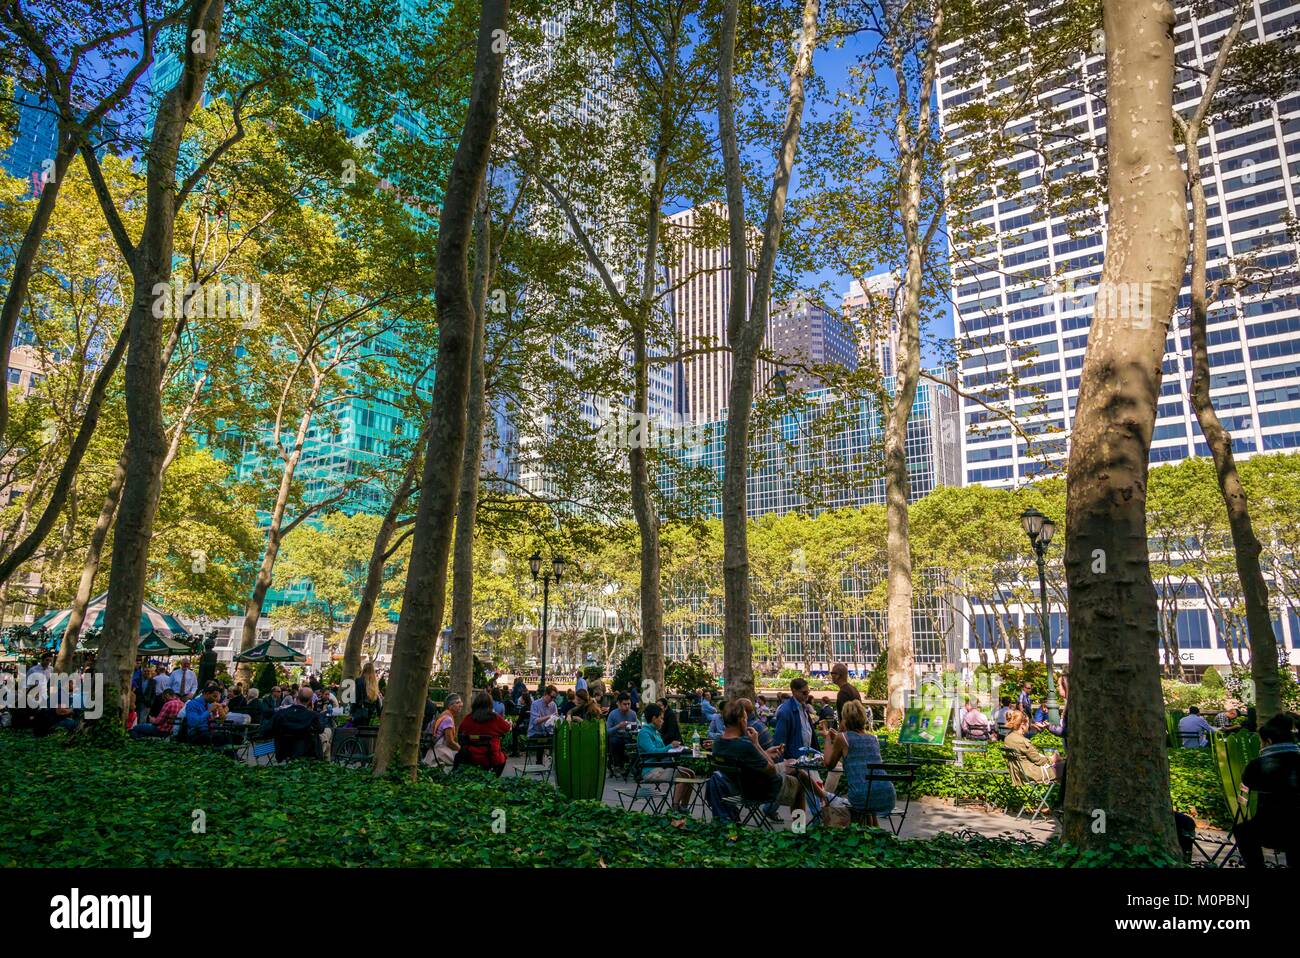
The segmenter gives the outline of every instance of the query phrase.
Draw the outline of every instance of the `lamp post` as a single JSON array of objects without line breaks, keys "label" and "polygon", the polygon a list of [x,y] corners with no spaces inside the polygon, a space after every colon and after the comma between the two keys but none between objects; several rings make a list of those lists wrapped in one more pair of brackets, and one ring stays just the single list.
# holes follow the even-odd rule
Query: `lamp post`
[{"label": "lamp post", "polygon": [[[542,644],[539,692],[546,688],[546,675],[549,609],[549,586],[553,578],[558,586],[567,562],[564,558],[556,556],[551,561],[552,570],[540,576],[543,588]],[[533,581],[538,581],[543,561],[540,552],[535,552],[528,561]]]},{"label": "lamp post", "polygon": [[1045,572],[1045,554],[1055,531],[1054,522],[1032,507],[1022,512],[1021,523],[1035,553],[1040,583],[1040,627],[1046,667],[1047,697],[1046,701],[1049,721],[1053,726],[1060,723],[1053,666],[1053,654],[1051,646],[1048,602]]}]

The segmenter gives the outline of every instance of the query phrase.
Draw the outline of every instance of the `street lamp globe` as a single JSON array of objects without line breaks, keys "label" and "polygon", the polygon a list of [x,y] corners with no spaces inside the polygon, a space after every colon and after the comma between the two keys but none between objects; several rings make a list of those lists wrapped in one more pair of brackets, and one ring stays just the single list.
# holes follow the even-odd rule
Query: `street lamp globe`
[{"label": "street lamp globe", "polygon": [[567,565],[567,560],[561,557],[555,557],[552,561],[552,567],[554,578],[557,583],[561,580],[562,573]]},{"label": "street lamp globe", "polygon": [[536,580],[540,571],[542,560],[540,552],[536,552],[528,559],[531,572],[532,578]]},{"label": "street lamp globe", "polygon": [[1040,542],[1045,546],[1051,542],[1055,531],[1055,523],[1050,519],[1044,518],[1041,524],[1038,537]]},{"label": "street lamp globe", "polygon": [[1037,540],[1046,517],[1036,509],[1031,507],[1025,510],[1021,516],[1021,521],[1022,527],[1028,537],[1032,541]]}]

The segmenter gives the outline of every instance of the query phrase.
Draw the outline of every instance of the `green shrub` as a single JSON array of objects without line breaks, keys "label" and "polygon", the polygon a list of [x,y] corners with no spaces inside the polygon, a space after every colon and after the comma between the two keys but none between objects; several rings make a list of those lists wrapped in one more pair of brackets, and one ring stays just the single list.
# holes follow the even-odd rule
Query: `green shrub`
[{"label": "green shrub", "polygon": [[1216,712],[1222,709],[1224,702],[1224,691],[1222,687],[1216,688],[1202,684],[1193,684],[1161,679],[1162,689],[1165,705],[1167,709],[1185,712],[1194,705],[1206,712]]},{"label": "green shrub", "polygon": [[280,683],[275,663],[265,661],[260,667],[255,678],[254,685],[258,688],[260,696],[268,696],[272,688]]},{"label": "green shrub", "polygon": [[1201,677],[1200,684],[1207,689],[1216,689],[1221,696],[1224,688],[1224,682],[1221,674],[1216,668],[1208,668]]},{"label": "green shrub", "polygon": [[[0,817],[0,867],[95,867],[107,862],[125,868],[280,868],[290,855],[294,867],[383,866],[426,867],[660,867],[687,864],[696,867],[1009,867],[1133,866],[1169,863],[1145,848],[1116,848],[1085,853],[1054,840],[1042,845],[1015,838],[961,838],[946,834],[926,841],[900,841],[885,833],[863,829],[766,832],[725,823],[626,812],[594,801],[567,801],[549,783],[466,770],[450,778],[425,770],[414,784],[383,780],[330,763],[304,761],[253,769],[213,751],[157,741],[129,742],[118,749],[64,748],[56,738],[36,739],[24,734],[0,731],[0,785],[6,797],[6,814]],[[196,807],[206,812],[207,831],[199,835],[190,831]],[[498,808],[505,811],[508,831],[497,834]]]},{"label": "green shrub", "polygon": [[863,698],[880,701],[888,699],[888,683],[887,650],[883,642],[879,655],[869,674],[866,688],[863,692]]},{"label": "green shrub", "polygon": [[615,689],[620,690],[626,690],[630,682],[639,692],[642,679],[642,650],[638,647],[631,650],[623,659],[615,671],[612,681]]},{"label": "green shrub", "polygon": [[665,685],[670,692],[684,693],[709,689],[716,689],[716,679],[712,671],[699,656],[692,654],[682,661],[671,661],[666,663],[664,677]]}]

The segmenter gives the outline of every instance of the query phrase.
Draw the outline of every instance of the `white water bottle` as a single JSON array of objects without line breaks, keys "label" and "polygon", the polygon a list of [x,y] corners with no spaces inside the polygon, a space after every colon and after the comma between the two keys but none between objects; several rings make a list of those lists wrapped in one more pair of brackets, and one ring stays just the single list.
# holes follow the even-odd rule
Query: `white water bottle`
[{"label": "white water bottle", "polygon": [[693,757],[698,757],[700,753],[700,748],[701,740],[698,730],[694,730],[691,741],[692,753]]}]

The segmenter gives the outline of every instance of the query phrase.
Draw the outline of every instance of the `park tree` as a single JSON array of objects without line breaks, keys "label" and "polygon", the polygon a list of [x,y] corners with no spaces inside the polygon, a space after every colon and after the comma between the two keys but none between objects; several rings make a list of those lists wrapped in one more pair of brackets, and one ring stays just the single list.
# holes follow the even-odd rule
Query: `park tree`
[{"label": "park tree", "polygon": [[444,609],[449,556],[459,493],[476,318],[469,274],[469,256],[475,213],[489,160],[502,80],[509,0],[482,0],[475,47],[476,56],[470,97],[459,144],[447,180],[439,223],[436,281],[439,339],[428,435],[411,556],[388,685],[388,695],[376,745],[375,775],[385,774],[390,770],[414,773],[429,673]]},{"label": "park tree", "polygon": [[[882,464],[889,535],[887,558],[887,624],[889,632],[889,722],[896,723],[915,676],[912,630],[913,581],[906,437],[919,383],[926,379],[983,407],[967,416],[968,428],[1017,434],[1031,456],[1042,443],[1019,421],[1033,404],[1012,402],[1029,391],[1018,382],[1022,371],[1033,364],[1034,353],[1009,341],[997,309],[961,310],[956,337],[937,336],[931,321],[946,314],[953,281],[1000,250],[990,228],[979,223],[981,208],[997,195],[1065,214],[1089,191],[1081,177],[1058,174],[1020,177],[1024,162],[1007,162],[1027,149],[1043,164],[1059,164],[1061,143],[1080,150],[1077,135],[1050,113],[1045,96],[1091,34],[1085,3],[1043,13],[1030,4],[958,0],[919,3],[890,0],[855,0],[837,6],[827,35],[857,38],[851,67],[828,112],[810,122],[809,152],[815,159],[797,207],[802,242],[815,261],[856,279],[866,300],[845,314],[865,346],[893,335],[894,378],[888,389],[881,370],[866,388],[884,412]],[[926,348],[959,362],[969,357],[1011,364],[983,386],[966,388],[921,367]],[[950,89],[978,91],[936,110],[940,64]],[[1009,285],[1040,285],[1046,274],[1005,265]],[[1008,230],[1003,239],[1007,250],[1030,239],[1025,228]],[[892,284],[872,282],[892,274]]]},{"label": "park tree", "polygon": [[307,494],[297,472],[314,440],[338,432],[341,409],[373,399],[395,386],[383,352],[402,324],[420,322],[427,281],[417,257],[402,256],[389,237],[402,233],[403,210],[386,194],[343,191],[344,207],[297,205],[280,222],[256,265],[261,276],[260,340],[249,353],[251,403],[268,417],[252,431],[258,441],[244,452],[259,481],[275,491],[267,504],[266,545],[246,604],[240,649],[244,652],[256,643],[256,628],[272,579],[282,537],[308,518],[355,495],[368,475],[347,475]]},{"label": "park tree", "polygon": [[[292,69],[311,60],[311,45],[325,46],[346,36],[348,42],[362,43],[378,26],[359,13],[345,22],[316,17],[295,0],[277,0],[252,9],[240,9],[227,20],[225,0],[195,0],[183,6],[184,27],[168,35],[167,50],[181,65],[171,86],[157,91],[157,103],[143,149],[145,172],[143,224],[138,239],[127,231],[119,204],[103,183],[98,156],[86,146],[81,150],[109,227],[132,274],[131,310],[126,325],[130,356],[124,376],[129,433],[124,484],[115,521],[108,601],[97,669],[106,675],[106,714],[124,717],[147,571],[149,549],[168,446],[161,401],[165,331],[171,328],[159,304],[170,292],[173,278],[176,216],[225,153],[244,138],[249,102],[301,103],[329,78],[325,70]],[[225,136],[209,150],[195,148],[187,133],[205,92],[231,98],[231,125]],[[305,43],[280,44],[279,29],[295,28]]]},{"label": "park tree", "polygon": [[[25,4],[17,0],[0,5],[0,32],[7,40],[3,64],[16,81],[9,90],[12,96],[20,87],[56,118],[57,134],[55,156],[43,159],[41,171],[31,170],[36,201],[12,262],[12,271],[0,310],[0,366],[7,368],[14,335],[25,303],[36,260],[73,159],[84,149],[92,153],[112,137],[109,129],[130,121],[137,82],[153,64],[160,32],[195,16],[193,5],[162,2],[72,0],[57,7]],[[6,432],[9,415],[8,381],[0,382],[0,437]],[[87,417],[92,431],[94,417]]]},{"label": "park tree", "polygon": [[700,195],[710,177],[710,143],[702,118],[716,65],[711,46],[705,41],[710,3],[653,0],[617,7],[613,17],[602,9],[577,7],[565,21],[577,48],[569,51],[579,68],[569,74],[579,78],[574,100],[583,101],[594,84],[619,107],[588,118],[571,103],[556,103],[541,123],[521,124],[519,132],[527,145],[515,152],[516,163],[538,178],[599,282],[598,290],[616,321],[617,359],[626,362],[628,381],[606,382],[601,400],[615,428],[632,421],[632,429],[619,429],[618,453],[626,445],[626,481],[640,542],[640,626],[643,679],[662,689],[664,664],[661,547],[662,511],[655,482],[661,453],[650,440],[659,424],[636,428],[649,417],[651,375],[655,368],[679,360],[690,345],[675,348],[666,302],[671,293],[662,282],[663,270],[673,256],[673,244],[664,221],[665,206]]},{"label": "park tree", "polygon": [[[1235,461],[1232,438],[1216,412],[1211,397],[1211,377],[1206,326],[1209,307],[1225,291],[1235,289],[1246,292],[1265,288],[1271,272],[1252,255],[1243,262],[1231,261],[1212,282],[1208,274],[1208,209],[1200,162],[1199,143],[1216,117],[1225,122],[1259,112],[1261,104],[1267,113],[1298,82],[1294,69],[1294,48],[1291,40],[1243,42],[1240,33],[1255,9],[1251,3],[1237,0],[1227,32],[1218,42],[1216,57],[1203,82],[1194,78],[1189,83],[1201,93],[1190,106],[1172,113],[1176,129],[1181,135],[1182,155],[1191,204],[1191,241],[1189,325],[1192,367],[1191,404],[1211,455],[1228,523],[1250,644],[1252,677],[1255,684],[1259,721],[1265,721],[1282,709],[1277,663],[1278,647],[1271,620],[1268,586],[1261,558],[1262,546],[1252,523],[1248,498]],[[1192,4],[1193,14],[1204,5]]]},{"label": "park tree", "polygon": [[[772,33],[759,35],[776,51],[774,72],[790,64],[772,184],[768,194],[751,286],[750,265],[753,236],[747,221],[746,187],[736,115],[736,73],[740,0],[725,0],[719,37],[717,110],[724,169],[729,254],[727,342],[733,360],[729,393],[722,500],[724,591],[724,684],[730,696],[753,696],[754,684],[750,630],[750,596],[747,507],[748,445],[757,365],[768,322],[768,305],[785,216],[785,209],[804,112],[805,84],[812,69],[814,51],[818,43],[820,0],[806,0],[801,6],[792,61],[786,40],[790,35],[781,16],[765,25]],[[758,53],[746,44],[745,53],[751,57]]]},{"label": "park tree", "polygon": [[[1069,457],[1065,554],[1072,646],[1070,711],[1071,767],[1065,791],[1065,839],[1080,848],[1122,842],[1175,851],[1160,682],[1158,606],[1150,572],[1146,523],[1147,462],[1158,400],[1165,340],[1182,281],[1188,246],[1185,180],[1177,154],[1173,114],[1175,16],[1172,2],[1131,3],[1108,0],[1103,3],[1106,62],[1108,220],[1105,264],[1087,344]],[[1105,815],[1105,831],[1096,828],[1098,810]]]}]

